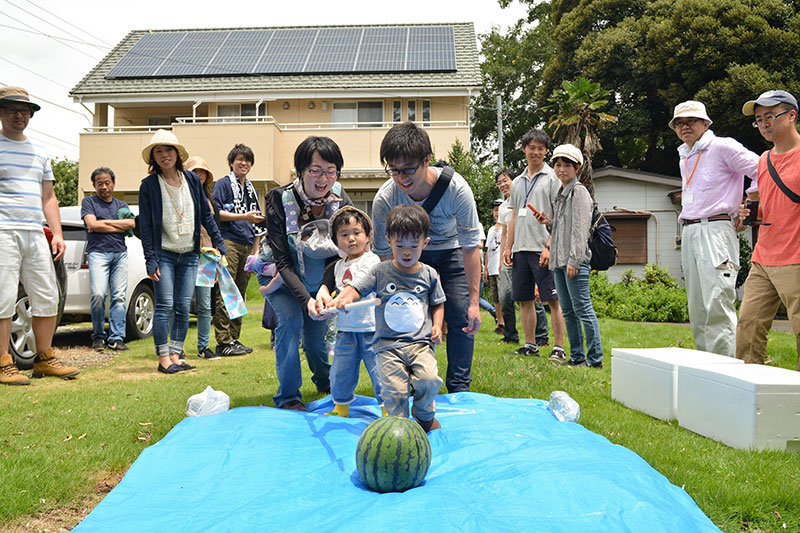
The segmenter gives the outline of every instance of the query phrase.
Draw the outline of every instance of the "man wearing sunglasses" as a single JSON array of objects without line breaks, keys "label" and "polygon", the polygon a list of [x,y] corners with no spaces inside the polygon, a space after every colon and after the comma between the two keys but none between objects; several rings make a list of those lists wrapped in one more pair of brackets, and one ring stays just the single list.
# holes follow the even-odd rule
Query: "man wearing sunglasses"
[{"label": "man wearing sunglasses", "polygon": [[[480,326],[479,294],[480,278],[480,225],[473,193],[465,179],[455,172],[435,205],[430,210],[430,242],[422,253],[420,260],[437,270],[447,299],[445,303],[445,320],[447,324],[447,353],[448,365],[445,382],[448,392],[465,392],[469,390],[475,336]],[[432,149],[428,134],[413,123],[407,122],[392,127],[383,139],[380,149],[381,160],[390,179],[381,186],[373,202],[374,241],[372,250],[384,260],[391,260],[391,249],[386,238],[386,216],[394,206],[406,204],[419,204],[425,206],[425,201],[434,194],[435,187],[444,169],[429,165]]]},{"label": "man wearing sunglasses", "polygon": [[[736,338],[736,356],[748,363],[765,364],[767,336],[780,303],[785,305],[800,355],[800,134],[797,129],[798,105],[794,95],[782,90],[770,90],[743,105],[743,114],[755,117],[753,124],[765,139],[774,145],[761,156],[758,163],[758,195],[763,213],[763,223],[752,257],[752,266],[746,282]],[[800,372],[800,358],[796,368]]]},{"label": "man wearing sunglasses", "polygon": [[[696,346],[700,350],[730,356],[735,356],[735,335],[737,320],[734,304],[736,279],[739,266],[739,245],[735,224],[744,192],[744,175],[755,180],[759,156],[731,138],[718,137],[709,129],[712,122],[703,103],[696,101],[686,101],[677,105],[669,125],[683,143],[678,148],[682,186],[680,223],[682,227],[681,257],[688,302],[689,317]],[[748,191],[755,190],[754,184]]]}]

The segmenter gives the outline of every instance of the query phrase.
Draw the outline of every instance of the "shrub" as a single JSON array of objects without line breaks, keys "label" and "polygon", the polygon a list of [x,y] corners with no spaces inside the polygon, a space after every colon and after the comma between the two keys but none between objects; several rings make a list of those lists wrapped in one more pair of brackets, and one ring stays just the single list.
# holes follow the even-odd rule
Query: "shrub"
[{"label": "shrub", "polygon": [[687,296],[685,291],[669,273],[667,269],[655,264],[648,264],[644,270],[644,279],[637,279],[632,272],[625,272],[621,283],[611,283],[606,273],[593,273],[590,277],[590,291],[595,312],[600,317],[606,317],[629,321],[648,322],[686,322],[688,318]]}]

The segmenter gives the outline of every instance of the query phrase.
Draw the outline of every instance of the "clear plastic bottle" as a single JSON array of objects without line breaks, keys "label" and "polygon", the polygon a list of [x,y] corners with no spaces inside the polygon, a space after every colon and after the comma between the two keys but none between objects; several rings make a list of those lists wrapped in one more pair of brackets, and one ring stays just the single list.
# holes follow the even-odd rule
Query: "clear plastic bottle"
[{"label": "clear plastic bottle", "polygon": [[580,405],[564,391],[553,391],[549,399],[548,408],[559,421],[578,422],[580,415]]}]

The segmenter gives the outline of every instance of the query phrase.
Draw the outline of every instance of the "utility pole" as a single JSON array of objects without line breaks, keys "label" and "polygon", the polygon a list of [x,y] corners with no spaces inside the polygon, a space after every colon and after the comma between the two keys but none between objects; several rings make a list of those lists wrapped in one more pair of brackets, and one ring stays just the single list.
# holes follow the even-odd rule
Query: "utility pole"
[{"label": "utility pole", "polygon": [[504,168],[503,138],[502,117],[502,99],[501,95],[497,95],[496,101],[497,115],[498,148],[499,156],[499,167]]}]

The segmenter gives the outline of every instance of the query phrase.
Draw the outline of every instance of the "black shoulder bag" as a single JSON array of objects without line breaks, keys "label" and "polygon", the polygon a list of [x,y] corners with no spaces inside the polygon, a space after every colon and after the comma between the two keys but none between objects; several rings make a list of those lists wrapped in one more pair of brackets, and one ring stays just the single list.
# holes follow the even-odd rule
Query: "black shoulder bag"
[{"label": "black shoulder bag", "polygon": [[435,208],[448,186],[455,172],[453,168],[445,164],[436,163],[434,166],[443,166],[442,170],[430,194],[422,205],[428,214]]},{"label": "black shoulder bag", "polygon": [[781,179],[779,175],[774,167],[771,162],[770,156],[771,150],[767,153],[767,164],[769,172],[772,178],[781,191],[795,203],[800,203],[800,196],[790,189]]}]

